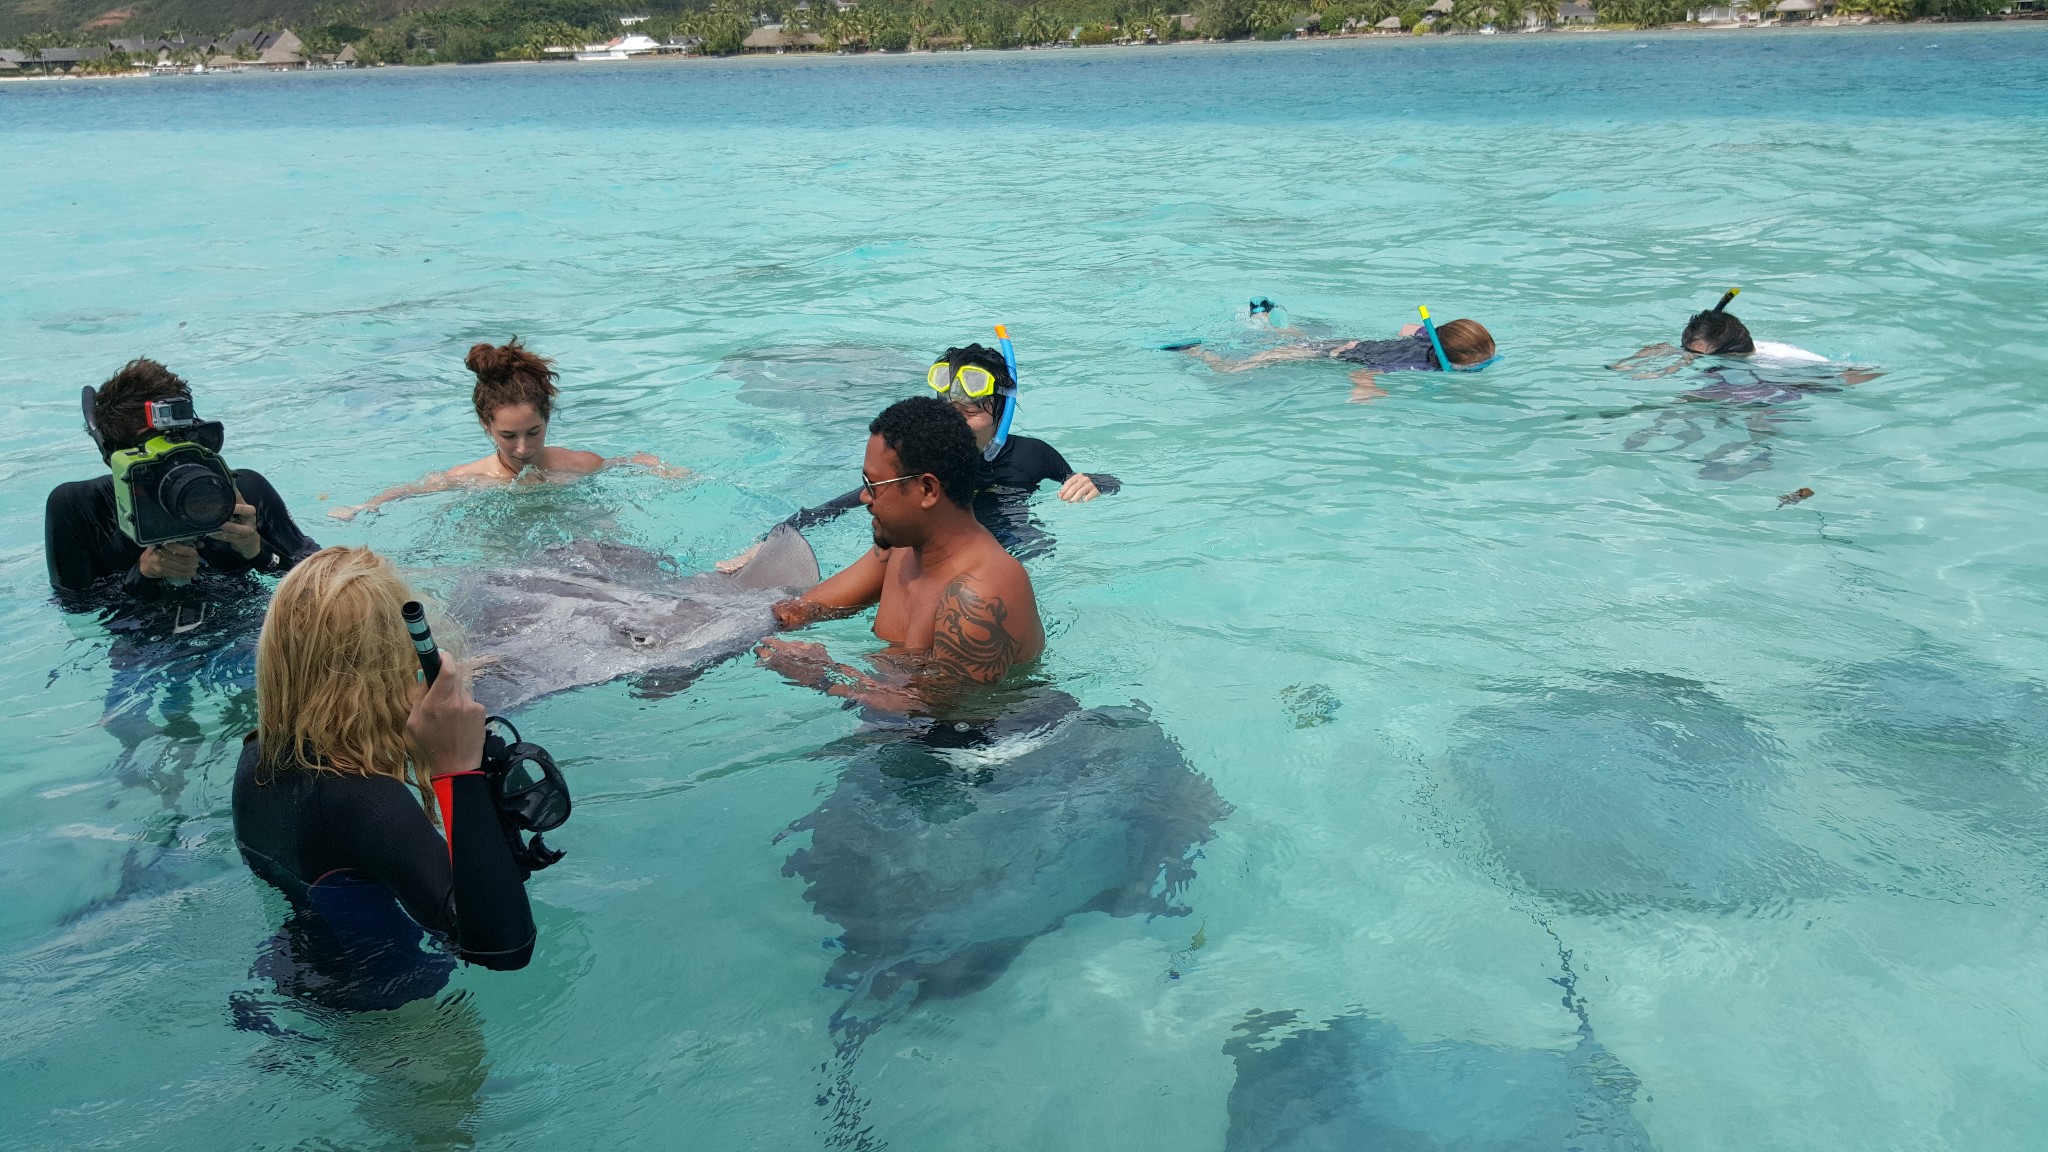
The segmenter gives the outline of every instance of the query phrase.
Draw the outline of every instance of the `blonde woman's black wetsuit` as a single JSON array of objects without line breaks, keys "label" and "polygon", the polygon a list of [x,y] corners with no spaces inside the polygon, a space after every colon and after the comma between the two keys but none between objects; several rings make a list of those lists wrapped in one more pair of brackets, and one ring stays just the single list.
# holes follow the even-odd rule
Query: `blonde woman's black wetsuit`
[{"label": "blonde woman's black wetsuit", "polygon": [[[521,969],[529,960],[537,937],[523,882],[481,771],[443,775],[433,780],[447,838],[433,826],[416,791],[395,778],[266,766],[253,735],[245,743],[233,785],[232,803],[236,840],[251,869],[286,895],[295,914],[257,963],[258,974],[276,979],[280,990],[346,1009],[387,1008],[439,991],[457,957],[497,970]],[[437,946],[421,947],[425,935]]]}]

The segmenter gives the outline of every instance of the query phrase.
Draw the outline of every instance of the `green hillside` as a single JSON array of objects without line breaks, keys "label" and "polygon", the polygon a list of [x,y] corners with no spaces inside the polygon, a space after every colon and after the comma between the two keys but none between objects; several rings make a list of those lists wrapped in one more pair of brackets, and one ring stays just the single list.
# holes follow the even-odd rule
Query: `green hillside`
[{"label": "green hillside", "polygon": [[427,0],[411,3],[389,0],[339,5],[311,0],[0,0],[0,44],[12,44],[26,34],[55,31],[68,43],[84,43],[87,39],[183,32],[190,35],[214,35],[245,27],[283,27],[350,26],[365,28],[391,20],[403,12],[435,9],[456,0]]}]

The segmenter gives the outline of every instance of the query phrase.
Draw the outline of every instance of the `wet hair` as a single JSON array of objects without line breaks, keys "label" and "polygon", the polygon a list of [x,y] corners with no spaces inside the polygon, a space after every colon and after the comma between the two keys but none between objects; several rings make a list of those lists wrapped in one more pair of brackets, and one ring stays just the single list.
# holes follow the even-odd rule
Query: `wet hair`
[{"label": "wet hair", "polygon": [[1755,348],[1751,335],[1745,325],[1734,315],[1715,309],[1700,312],[1691,317],[1684,330],[1680,346],[1685,349],[1708,355],[1753,353]]},{"label": "wet hair", "polygon": [[99,387],[94,404],[93,417],[106,451],[113,452],[141,446],[146,436],[146,402],[178,398],[191,399],[187,383],[160,363],[148,358],[138,358],[129,362]]},{"label": "wet hair", "polygon": [[1436,331],[1444,351],[1454,365],[1462,366],[1480,363],[1496,355],[1495,344],[1489,332],[1477,322],[1467,319],[1456,319],[1437,326]]},{"label": "wet hair", "polygon": [[882,438],[885,445],[897,455],[907,475],[929,474],[937,478],[947,498],[959,508],[970,508],[974,494],[980,453],[967,422],[951,405],[935,396],[920,396],[893,403],[871,422],[869,432]]},{"label": "wet hair", "polygon": [[558,377],[551,360],[537,355],[521,344],[516,336],[503,346],[478,343],[468,351],[464,364],[477,376],[472,400],[479,421],[488,427],[498,408],[529,403],[544,421],[551,417],[552,403],[559,392],[553,381]]},{"label": "wet hair", "polygon": [[1000,389],[1016,387],[1007,363],[1000,350],[991,349],[977,343],[972,343],[963,347],[948,348],[935,362],[945,361],[955,370],[968,365],[978,366],[990,371],[996,381],[998,392],[975,402],[987,410],[998,411],[1001,402]]},{"label": "wet hair", "polygon": [[328,547],[299,563],[275,588],[257,644],[256,669],[258,728],[262,762],[270,771],[294,769],[393,778],[418,790],[424,803],[430,801],[425,768],[405,729],[415,696],[417,657],[401,616],[402,604],[413,596],[388,560],[363,547]]}]

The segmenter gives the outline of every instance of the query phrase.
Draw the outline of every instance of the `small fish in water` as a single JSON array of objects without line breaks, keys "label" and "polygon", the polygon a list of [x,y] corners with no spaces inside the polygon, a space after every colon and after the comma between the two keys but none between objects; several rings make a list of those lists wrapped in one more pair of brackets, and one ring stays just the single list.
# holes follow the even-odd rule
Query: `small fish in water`
[{"label": "small fish in water", "polygon": [[1280,697],[1284,709],[1297,728],[1315,727],[1333,721],[1342,702],[1331,688],[1322,684],[1295,684],[1282,690]]},{"label": "small fish in water", "polygon": [[1811,488],[1803,487],[1795,491],[1782,495],[1779,499],[1779,507],[1795,504],[1811,497],[1815,494]]}]

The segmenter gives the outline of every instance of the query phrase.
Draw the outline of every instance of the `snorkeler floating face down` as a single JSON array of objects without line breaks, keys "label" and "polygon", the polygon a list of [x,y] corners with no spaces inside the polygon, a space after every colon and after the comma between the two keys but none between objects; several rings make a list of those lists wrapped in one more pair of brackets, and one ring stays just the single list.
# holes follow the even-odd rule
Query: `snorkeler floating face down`
[{"label": "snorkeler floating face down", "polygon": [[1681,345],[1685,352],[1697,355],[1747,355],[1756,352],[1754,342],[1746,326],[1735,316],[1725,312],[1725,308],[1739,293],[1740,289],[1729,289],[1712,309],[1695,314],[1688,322],[1682,336]]}]

